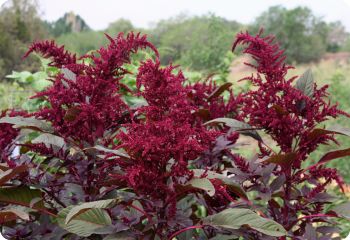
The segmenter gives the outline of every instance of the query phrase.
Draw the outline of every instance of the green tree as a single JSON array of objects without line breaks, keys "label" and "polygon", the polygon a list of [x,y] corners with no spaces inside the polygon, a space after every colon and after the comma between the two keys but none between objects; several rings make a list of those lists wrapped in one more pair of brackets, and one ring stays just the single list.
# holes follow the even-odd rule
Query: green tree
[{"label": "green tree", "polygon": [[97,48],[102,45],[106,45],[107,41],[102,31],[85,31],[81,32],[76,32],[65,34],[60,36],[55,40],[60,44],[65,45],[65,48],[73,52],[75,52],[81,55],[85,54],[90,51]]},{"label": "green tree", "polygon": [[106,33],[107,33],[112,36],[114,36],[121,32],[128,33],[126,32],[134,31],[135,29],[135,28],[131,22],[130,20],[124,19],[122,18],[109,24],[108,28],[106,29]]},{"label": "green tree", "polygon": [[32,58],[22,62],[21,58],[26,51],[30,43],[35,40],[43,39],[47,34],[43,23],[38,15],[36,2],[33,0],[11,0],[6,3],[4,7],[0,11],[0,30],[1,34],[0,39],[0,79],[3,79],[4,75],[8,74],[13,70],[23,70],[25,69],[30,71],[35,70],[40,66],[39,61],[36,61]]},{"label": "green tree", "polygon": [[281,6],[275,6],[270,8],[256,19],[251,29],[255,32],[259,31],[259,28],[264,28],[266,33],[275,35],[281,45],[282,48],[286,49],[286,54],[289,62],[294,62],[302,63],[317,60],[326,52],[328,44],[328,26],[322,19],[315,16],[309,8],[305,7],[299,7],[289,10]]},{"label": "green tree", "polygon": [[328,36],[327,40],[328,42],[327,51],[330,52],[336,52],[341,50],[341,49],[346,43],[349,37],[349,32],[348,34],[344,26],[341,22],[337,21],[338,22],[333,22],[329,24],[328,25]]},{"label": "green tree", "polygon": [[65,48],[73,52],[76,52],[81,55],[86,53],[92,50],[97,49],[102,45],[104,45],[108,42],[105,37],[103,33],[106,33],[114,37],[120,32],[124,32],[126,33],[132,31],[137,31],[129,20],[120,19],[108,25],[108,28],[102,31],[93,31],[91,30],[79,32],[68,32],[59,36],[56,40],[60,44],[65,45]]},{"label": "green tree", "polygon": [[182,15],[172,19],[160,21],[150,33],[151,39],[159,48],[162,57],[161,62],[165,64],[171,62],[179,63],[194,70],[200,70],[211,71],[225,60],[227,51],[230,50],[233,38],[235,34],[239,29],[242,26],[236,22],[227,20],[210,14],[207,15],[194,17],[190,17]]}]

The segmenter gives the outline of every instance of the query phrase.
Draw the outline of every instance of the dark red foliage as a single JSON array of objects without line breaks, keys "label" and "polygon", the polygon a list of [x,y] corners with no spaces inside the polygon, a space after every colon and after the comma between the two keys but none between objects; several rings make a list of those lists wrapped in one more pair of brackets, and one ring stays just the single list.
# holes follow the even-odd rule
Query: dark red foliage
[{"label": "dark red foliage", "polygon": [[32,44],[28,51],[24,56],[23,58],[25,58],[31,54],[33,52],[37,52],[41,54],[45,58],[52,58],[51,66],[61,67],[66,65],[75,64],[76,62],[76,56],[71,54],[67,51],[64,48],[64,46],[58,47],[54,41],[53,40],[51,41],[37,42]]},{"label": "dark red foliage", "polygon": [[[5,149],[14,139],[15,139],[18,134],[19,130],[18,129],[14,129],[11,124],[3,123],[1,124],[0,125],[0,150],[3,154]],[[2,111],[0,116],[1,118],[7,116],[6,111]]]},{"label": "dark red foliage", "polygon": [[[313,83],[309,94],[294,85],[295,78],[287,79],[286,74],[291,67],[284,63],[285,57],[271,36],[263,37],[261,32],[255,36],[245,33],[238,34],[233,49],[240,44],[245,45],[244,51],[253,57],[257,74],[246,78],[253,83],[253,90],[234,96],[230,82],[220,86],[210,80],[188,85],[182,71],[173,66],[161,66],[156,48],[143,36],[131,33],[125,36],[121,33],[115,38],[107,37],[110,42],[106,48],[102,48],[91,54],[78,57],[50,41],[34,43],[26,55],[36,52],[52,61],[50,65],[58,68],[59,74],[50,77],[54,84],[33,97],[47,100],[48,105],[31,114],[11,111],[2,112],[1,116],[23,116],[21,124],[30,134],[13,128],[9,123],[0,123],[1,170],[9,170],[0,179],[0,211],[18,203],[3,199],[1,194],[10,188],[39,192],[39,196],[28,202],[18,204],[32,209],[29,220],[17,219],[4,223],[2,231],[8,239],[102,239],[120,232],[133,239],[165,239],[176,236],[180,239],[194,238],[203,239],[217,239],[224,235],[239,236],[245,239],[283,240],[287,237],[272,237],[245,224],[238,229],[231,229],[203,223],[203,217],[212,215],[229,208],[249,208],[265,218],[269,218],[283,225],[291,239],[306,239],[313,227],[312,223],[325,223],[329,217],[339,217],[336,212],[324,212],[330,200],[326,187],[334,180],[341,188],[344,182],[335,169],[324,167],[325,163],[336,157],[348,155],[347,149],[327,155],[319,162],[310,166],[309,156],[319,145],[337,142],[335,138],[336,131],[327,130],[319,125],[327,119],[349,114],[341,111],[327,99],[327,86],[319,88]],[[111,219],[111,223],[86,237],[77,235],[72,229],[61,227],[68,223],[59,216],[72,205],[114,198],[115,204],[100,211]],[[129,73],[125,65],[131,63],[133,53],[150,48],[155,58],[141,61],[136,76],[136,88],[122,84]],[[257,154],[250,160],[235,152],[245,144],[237,141],[242,134],[257,141]],[[278,148],[269,147],[263,140],[267,134],[275,142]],[[35,117],[35,125],[23,125],[27,117]],[[14,147],[19,147],[21,151],[16,157],[12,154]],[[331,239],[329,231],[319,239]],[[142,104],[130,104],[129,97]],[[225,127],[222,118],[230,118]],[[45,136],[46,141],[39,142],[38,137]],[[39,198],[44,207],[35,205]],[[83,209],[75,217],[89,210]],[[266,134],[261,138],[259,131]]]},{"label": "dark red foliage", "polygon": [[198,115],[203,117],[207,120],[223,117],[235,117],[239,114],[237,112],[238,110],[238,105],[240,101],[240,96],[234,96],[232,90],[228,88],[229,94],[228,101],[225,101],[223,96],[221,94],[217,96],[213,95],[220,87],[213,81],[208,79],[204,82],[197,82],[186,87],[189,91],[188,95],[193,105],[199,109]]},{"label": "dark red foliage", "polygon": [[255,127],[265,129],[278,144],[283,152],[288,152],[293,151],[292,140],[297,138],[300,143],[298,147],[303,148],[303,153],[295,164],[300,167],[300,161],[305,159],[310,152],[314,151],[318,144],[323,143],[331,139],[325,136],[308,141],[308,136],[311,130],[315,128],[317,124],[326,120],[330,117],[334,118],[341,114],[346,114],[337,109],[337,105],[331,105],[325,101],[327,85],[319,89],[314,86],[313,93],[313,97],[306,96],[292,85],[294,78],[286,79],[286,75],[291,66],[287,66],[284,62],[283,50],[279,49],[278,44],[273,44],[273,36],[262,37],[261,33],[254,37],[245,32],[238,35],[233,48],[240,44],[248,44],[244,52],[250,54],[257,63],[256,65],[247,64],[257,70],[257,75],[245,78],[251,81],[256,90],[250,91],[244,94],[242,111],[240,112],[241,118],[249,120],[249,124]]},{"label": "dark red foliage", "polygon": [[[115,39],[108,37],[110,43],[107,48],[102,48],[92,55],[83,56],[79,61],[73,56],[62,48],[57,46],[52,42],[34,43],[28,53],[35,51],[41,53],[45,57],[53,59],[52,65],[64,69],[65,74],[62,73],[55,77],[53,86],[42,92],[35,95],[34,98],[45,98],[50,103],[50,107],[45,108],[33,114],[38,118],[50,121],[58,133],[66,138],[70,137],[76,140],[83,140],[90,144],[94,144],[97,138],[101,138],[106,131],[114,131],[122,123],[128,122],[130,117],[129,109],[118,93],[122,87],[119,81],[128,73],[122,66],[127,63],[130,63],[130,55],[149,46],[157,55],[157,50],[147,41],[145,37],[139,34],[135,35],[131,33],[124,37],[122,33]],[[88,58],[92,60],[92,64],[86,65],[83,61]]]},{"label": "dark red foliage", "polygon": [[[14,142],[18,135],[20,130],[18,129],[13,128],[11,124],[5,123],[0,123],[0,154],[1,152],[0,163],[6,161],[11,167],[15,166],[9,160],[10,153],[11,154],[14,149]],[[23,116],[27,114],[23,111],[5,110],[0,113],[0,118],[8,116],[9,117]]]},{"label": "dark red foliage", "polygon": [[[341,115],[349,116],[350,115],[338,109],[337,105],[332,105],[327,98],[327,86],[319,88],[314,83],[309,94],[303,92],[292,84],[296,78],[286,79],[287,71],[292,68],[284,63],[285,58],[284,53],[275,42],[272,36],[262,37],[262,30],[256,37],[246,33],[238,33],[233,49],[239,44],[246,45],[243,52],[251,55],[257,64],[246,64],[256,69],[257,74],[244,79],[252,82],[254,89],[242,95],[241,107],[238,118],[247,121],[252,127],[264,130],[277,144],[280,149],[276,152],[267,151],[260,142],[260,156],[266,159],[273,158],[277,165],[272,172],[280,182],[282,189],[282,197],[283,203],[281,207],[274,199],[270,197],[268,210],[272,218],[284,225],[294,239],[303,239],[307,224],[315,222],[324,222],[326,216],[323,211],[323,206],[329,201],[318,199],[327,192],[326,186],[335,181],[342,189],[343,181],[336,169],[332,169],[322,166],[303,169],[302,162],[307,160],[310,153],[316,150],[319,145],[333,142],[337,143],[333,132],[321,132],[316,129],[321,123],[331,118],[335,118]],[[264,194],[266,185],[258,182],[257,172],[247,170],[247,164],[242,163],[243,159],[234,156],[233,161],[240,170],[250,177],[246,176],[253,184],[250,188]],[[314,188],[307,187],[306,183],[315,184]],[[269,189],[271,195],[278,189]],[[300,214],[307,216],[298,220]],[[302,192],[295,192],[295,189],[302,189]],[[283,161],[289,161],[287,165],[283,165]],[[298,225],[299,229],[294,226]]]},{"label": "dark red foliage", "polygon": [[[132,123],[125,125],[126,131],[119,134],[117,138],[121,140],[121,145],[117,148],[124,148],[131,157],[131,162],[125,166],[125,176],[123,177],[127,182],[129,187],[133,188],[137,193],[157,199],[165,199],[168,201],[175,201],[170,204],[173,208],[176,206],[176,195],[174,186],[183,183],[192,178],[192,172],[188,169],[189,161],[194,160],[203,152],[209,149],[212,143],[219,133],[211,130],[207,130],[193,113],[198,111],[198,107],[194,106],[189,100],[187,96],[189,91],[183,86],[184,78],[181,72],[173,74],[174,66],[162,68],[157,59],[156,63],[150,60],[141,65],[137,78],[137,86],[142,97],[147,101],[147,105],[139,109],[135,114]],[[170,214],[168,216],[170,219],[175,214],[176,209],[169,209]],[[169,185],[169,181],[173,183]]]}]

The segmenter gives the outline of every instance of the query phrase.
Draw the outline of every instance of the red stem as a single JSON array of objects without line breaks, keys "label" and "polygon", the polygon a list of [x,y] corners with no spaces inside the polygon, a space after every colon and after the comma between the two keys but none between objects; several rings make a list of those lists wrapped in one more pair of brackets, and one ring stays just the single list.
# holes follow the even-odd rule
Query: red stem
[{"label": "red stem", "polygon": [[146,212],[139,208],[131,204],[129,204],[129,206],[140,212],[145,215],[150,223],[152,222],[152,219]]},{"label": "red stem", "polygon": [[197,226],[191,226],[180,230],[171,235],[168,239],[168,240],[172,240],[174,238],[178,235],[188,230],[202,228],[206,225],[199,225]]}]

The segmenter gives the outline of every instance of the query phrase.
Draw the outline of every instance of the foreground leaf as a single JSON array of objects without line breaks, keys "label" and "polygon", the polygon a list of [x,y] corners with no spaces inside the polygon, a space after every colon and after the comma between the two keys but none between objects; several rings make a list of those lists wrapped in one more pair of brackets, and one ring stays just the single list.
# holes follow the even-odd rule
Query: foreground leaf
[{"label": "foreground leaf", "polygon": [[350,136],[350,129],[348,128],[343,127],[338,125],[330,127],[329,126],[328,130],[333,132],[336,133],[347,136]]},{"label": "foreground leaf", "polygon": [[340,158],[343,157],[350,156],[350,148],[346,148],[348,149],[339,150],[326,153],[319,161],[317,164],[318,165],[324,164],[334,159]]},{"label": "foreground leaf", "polygon": [[42,134],[36,138],[32,140],[32,143],[38,144],[36,143],[41,143],[45,144],[46,147],[50,148],[51,146],[55,146],[62,149],[65,144],[65,142],[63,138],[52,134],[46,133],[44,133]]},{"label": "foreground leaf", "polygon": [[335,211],[333,212],[337,213],[337,215],[345,218],[349,220],[350,220],[350,202],[346,202],[346,203],[341,204],[333,208],[332,211]]},{"label": "foreground leaf", "polygon": [[9,169],[1,173],[0,174],[0,186],[7,182],[17,175],[26,171],[27,171],[28,167],[27,165],[20,165],[22,166],[18,166],[12,169]]},{"label": "foreground leaf", "polygon": [[281,154],[277,154],[270,157],[266,160],[263,162],[268,163],[273,163],[280,166],[285,169],[291,166],[296,158],[297,157],[296,153],[291,152],[293,153]]},{"label": "foreground leaf", "polygon": [[242,198],[247,200],[248,198],[246,194],[239,184],[233,182],[233,180],[226,176],[222,174],[217,173],[212,171],[208,171],[201,169],[192,169],[194,176],[199,178],[204,174],[205,174],[207,179],[218,179],[222,181],[228,188],[230,191],[236,194]]},{"label": "foreground leaf", "polygon": [[218,118],[214,119],[205,123],[205,125],[207,125],[215,123],[223,123],[228,127],[229,127],[234,131],[236,131],[242,134],[243,135],[249,136],[257,140],[258,141],[262,141],[262,139],[256,130],[253,129],[249,124],[239,121],[235,119],[227,118]]},{"label": "foreground leaf", "polygon": [[327,129],[317,128],[316,128],[311,131],[308,136],[308,140],[311,141],[318,138],[319,137],[328,134],[339,134],[347,136],[350,136],[350,129],[339,126],[334,126]]},{"label": "foreground leaf", "polygon": [[35,189],[31,189],[28,187],[23,187],[18,187],[4,188],[0,189],[0,202],[5,203],[24,206],[34,209],[43,209],[44,207],[43,201],[37,201],[34,205],[32,204],[31,203],[33,199],[37,199],[42,197],[42,192],[39,190]]},{"label": "foreground leaf", "polygon": [[4,223],[13,221],[18,219],[19,218],[23,220],[28,221],[29,219],[29,214],[21,210],[12,208],[10,209],[8,209],[0,211],[0,224],[4,224]]},{"label": "foreground leaf", "polygon": [[305,95],[311,98],[313,97],[314,91],[314,81],[311,69],[308,69],[307,71],[303,73],[297,81],[296,84],[296,88],[303,92],[304,94]]},{"label": "foreground leaf", "polygon": [[51,126],[46,122],[32,117],[28,118],[18,116],[16,117],[6,117],[0,118],[0,123],[4,123],[13,124],[14,126],[14,128],[33,128],[37,130],[49,132],[53,131],[52,130]]},{"label": "foreground leaf", "polygon": [[217,88],[209,95],[208,100],[210,101],[212,99],[217,97],[221,95],[224,91],[229,90],[229,89],[232,85],[232,83],[227,83],[229,82],[225,83],[219,87]]},{"label": "foreground leaf", "polygon": [[77,216],[73,219],[67,224],[65,223],[68,214],[72,210],[73,206],[64,209],[59,212],[57,220],[59,225],[66,230],[70,232],[79,236],[86,237],[90,236],[90,235],[95,233],[99,229],[111,225],[112,221],[107,211],[103,209],[90,209],[84,212]]},{"label": "foreground leaf", "polygon": [[205,178],[194,178],[192,179],[186,183],[186,185],[190,185],[194,187],[195,188],[201,189],[207,192],[209,196],[214,196],[215,194],[215,189],[213,185],[209,179]]},{"label": "foreground leaf", "polygon": [[279,224],[269,219],[263,218],[258,215],[254,212],[248,209],[238,208],[231,208],[210,216],[209,216],[203,220],[203,223],[214,227],[218,227],[223,228],[236,230],[241,228],[243,226],[248,226],[253,229],[257,231],[270,236],[279,237],[286,235],[286,230]]},{"label": "foreground leaf", "polygon": [[90,209],[103,209],[111,207],[115,204],[116,200],[114,199],[109,199],[107,200],[103,200],[91,202],[84,203],[77,206],[74,206],[69,212],[66,217],[65,224],[67,224],[74,218],[78,216],[84,212]]},{"label": "foreground leaf", "polygon": [[104,152],[109,153],[111,153],[118,156],[126,158],[130,158],[130,156],[126,153],[119,150],[111,149],[105,147],[100,145],[97,145],[91,148]]}]

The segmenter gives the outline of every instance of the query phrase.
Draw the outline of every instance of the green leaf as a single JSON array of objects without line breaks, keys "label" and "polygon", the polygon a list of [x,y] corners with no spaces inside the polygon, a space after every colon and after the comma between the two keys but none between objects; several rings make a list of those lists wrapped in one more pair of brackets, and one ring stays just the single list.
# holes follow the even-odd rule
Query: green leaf
[{"label": "green leaf", "polygon": [[347,203],[343,203],[337,206],[332,209],[331,210],[335,212],[336,214],[337,212],[337,215],[347,219],[350,220],[350,202],[345,202]]},{"label": "green leaf", "polygon": [[48,86],[52,85],[52,82],[47,80],[46,80],[48,76],[47,75],[45,72],[38,72],[34,74],[33,75],[34,79],[31,85],[36,91],[41,91],[48,87]]},{"label": "green leaf", "polygon": [[13,71],[11,75],[7,75],[6,78],[14,79],[21,83],[30,83],[32,82],[34,78],[33,79],[32,73],[28,72],[30,71],[25,71],[19,72]]},{"label": "green leaf", "polygon": [[99,229],[111,225],[112,221],[107,211],[103,209],[90,209],[80,214],[73,219],[67,224],[65,224],[66,218],[69,213],[74,206],[69,207],[64,209],[59,212],[57,220],[59,225],[67,231],[82,237],[87,237],[95,233]]},{"label": "green leaf", "polygon": [[13,124],[14,126],[14,128],[33,128],[38,130],[43,131],[51,132],[52,130],[51,126],[46,122],[32,117],[28,118],[17,116],[19,117],[6,117],[0,118],[0,123],[6,123]]},{"label": "green leaf", "polygon": [[256,130],[253,129],[249,124],[239,121],[235,119],[227,118],[217,118],[215,119],[214,119],[205,123],[205,125],[221,123],[223,123],[227,126],[231,128],[231,129],[240,133],[243,135],[246,135],[251,137],[257,140],[258,141],[262,141],[262,139]]},{"label": "green leaf", "polygon": [[36,138],[32,140],[32,143],[37,144],[37,143],[41,143],[45,144],[46,147],[50,148],[51,146],[55,146],[59,148],[62,148],[65,144],[65,142],[63,138],[49,133],[43,133]]},{"label": "green leaf", "polygon": [[36,209],[42,209],[46,208],[44,206],[43,201],[37,201],[32,207],[31,201],[34,199],[41,198],[43,193],[39,190],[35,189],[30,189],[32,188],[21,186],[23,187],[18,187],[4,188],[0,189],[0,202],[10,204],[25,206],[29,208]]},{"label": "green leaf", "polygon": [[209,179],[205,178],[194,178],[192,179],[186,183],[186,185],[190,185],[195,188],[201,189],[207,192],[209,196],[214,196],[215,194],[215,189],[213,185]]},{"label": "green leaf", "polygon": [[309,69],[304,73],[303,73],[297,81],[296,84],[296,88],[303,92],[304,94],[305,95],[311,98],[313,97],[314,91],[314,81],[311,69]]},{"label": "green leaf", "polygon": [[116,202],[116,200],[114,199],[109,199],[107,200],[102,200],[84,203],[77,206],[74,206],[69,212],[66,217],[65,224],[68,224],[70,221],[86,211],[90,209],[104,209],[112,207]]},{"label": "green leaf", "polygon": [[279,224],[269,219],[263,218],[258,215],[254,212],[248,209],[238,208],[231,208],[218,213],[207,217],[203,219],[203,224],[212,225],[210,226],[236,230],[244,226],[248,226],[253,229],[257,231],[270,236],[279,237],[286,235],[286,230]]}]

